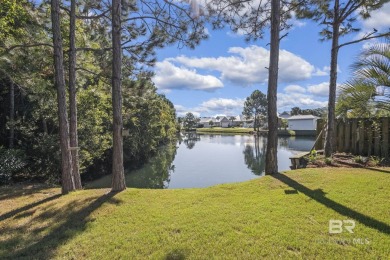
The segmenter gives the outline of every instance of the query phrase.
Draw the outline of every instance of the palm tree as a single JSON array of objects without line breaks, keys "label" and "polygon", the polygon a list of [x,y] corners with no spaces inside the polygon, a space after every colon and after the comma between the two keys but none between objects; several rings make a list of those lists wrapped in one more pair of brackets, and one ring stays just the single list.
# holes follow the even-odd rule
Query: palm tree
[{"label": "palm tree", "polygon": [[233,128],[233,125],[235,118],[236,117],[232,116],[229,118],[232,124],[231,125]]},{"label": "palm tree", "polygon": [[352,116],[366,116],[370,117],[384,111],[390,111],[390,94],[386,90],[390,85],[390,39],[388,39],[383,43],[376,44],[362,52],[357,62],[352,65],[352,69],[355,71],[352,79],[342,86],[341,90],[338,97],[337,109],[337,113],[342,116],[347,116],[347,113]]}]

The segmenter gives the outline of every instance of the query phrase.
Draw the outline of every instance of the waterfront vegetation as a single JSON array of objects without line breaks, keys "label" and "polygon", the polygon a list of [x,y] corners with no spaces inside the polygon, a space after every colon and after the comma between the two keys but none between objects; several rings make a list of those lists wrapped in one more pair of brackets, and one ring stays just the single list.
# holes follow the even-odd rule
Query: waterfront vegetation
[{"label": "waterfront vegetation", "polygon": [[223,133],[242,134],[246,134],[253,133],[255,129],[251,128],[232,127],[228,128],[217,127],[213,127],[211,128],[198,128],[197,127],[196,132],[201,133]]},{"label": "waterfront vegetation", "polygon": [[[210,128],[197,128],[196,131],[198,133],[215,133],[240,134],[250,134],[255,133],[253,128],[232,127],[227,128],[217,127],[214,127]],[[283,136],[295,136],[296,132],[291,130],[279,129],[278,131],[278,135]],[[266,135],[267,134],[267,130],[259,130],[258,133]]]},{"label": "waterfront vegetation", "polygon": [[[390,168],[343,169],[324,168],[320,169],[303,169],[261,178],[241,183],[218,185],[211,188],[166,190],[130,189],[120,193],[108,193],[110,189],[96,189],[79,191],[60,197],[61,189],[42,186],[27,186],[1,187],[0,192],[0,229],[2,233],[0,240],[0,259],[13,259],[25,257],[40,259],[109,259],[113,258],[132,259],[207,259],[216,257],[227,259],[294,258],[386,259],[390,253],[390,220],[389,216],[390,198]],[[354,234],[345,230],[340,234],[329,234],[328,226],[331,219],[355,221]]]}]

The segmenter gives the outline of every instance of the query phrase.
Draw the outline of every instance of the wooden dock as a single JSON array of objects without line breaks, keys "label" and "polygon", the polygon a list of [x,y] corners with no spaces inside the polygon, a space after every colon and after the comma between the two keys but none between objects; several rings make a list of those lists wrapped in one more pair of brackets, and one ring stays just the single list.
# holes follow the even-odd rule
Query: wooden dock
[{"label": "wooden dock", "polygon": [[[293,170],[296,169],[305,168],[307,163],[307,162],[304,158],[304,157],[309,155],[310,154],[310,150],[309,152],[304,152],[294,155],[288,158],[291,160],[291,164],[290,168]],[[317,150],[317,155],[319,154],[323,154],[323,150],[319,150],[318,152]]]}]

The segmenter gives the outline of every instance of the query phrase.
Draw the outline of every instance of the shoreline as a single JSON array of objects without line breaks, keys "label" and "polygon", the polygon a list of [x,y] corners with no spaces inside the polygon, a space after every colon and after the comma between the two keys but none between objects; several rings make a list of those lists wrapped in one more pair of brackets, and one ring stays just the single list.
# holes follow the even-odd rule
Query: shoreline
[{"label": "shoreline", "polygon": [[[252,129],[254,128],[223,128],[217,127],[215,128],[200,128],[196,129],[196,133],[201,134],[245,134],[256,135],[256,132]],[[303,131],[298,131],[279,129],[278,132],[278,136],[291,136],[289,137],[296,136],[316,136],[316,132],[315,130],[309,131],[311,130]],[[267,136],[268,130],[258,130],[257,135],[263,136]]]}]

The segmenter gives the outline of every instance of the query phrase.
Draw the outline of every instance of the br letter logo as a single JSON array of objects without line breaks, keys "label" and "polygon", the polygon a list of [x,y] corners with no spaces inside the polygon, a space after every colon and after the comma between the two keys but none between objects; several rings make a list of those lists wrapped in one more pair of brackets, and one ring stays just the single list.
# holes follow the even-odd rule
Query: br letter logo
[{"label": "br letter logo", "polygon": [[343,232],[343,227],[344,225],[344,229],[348,231],[350,233],[354,233],[353,230],[355,227],[355,221],[351,220],[329,220],[329,233],[332,234],[339,234]]}]

